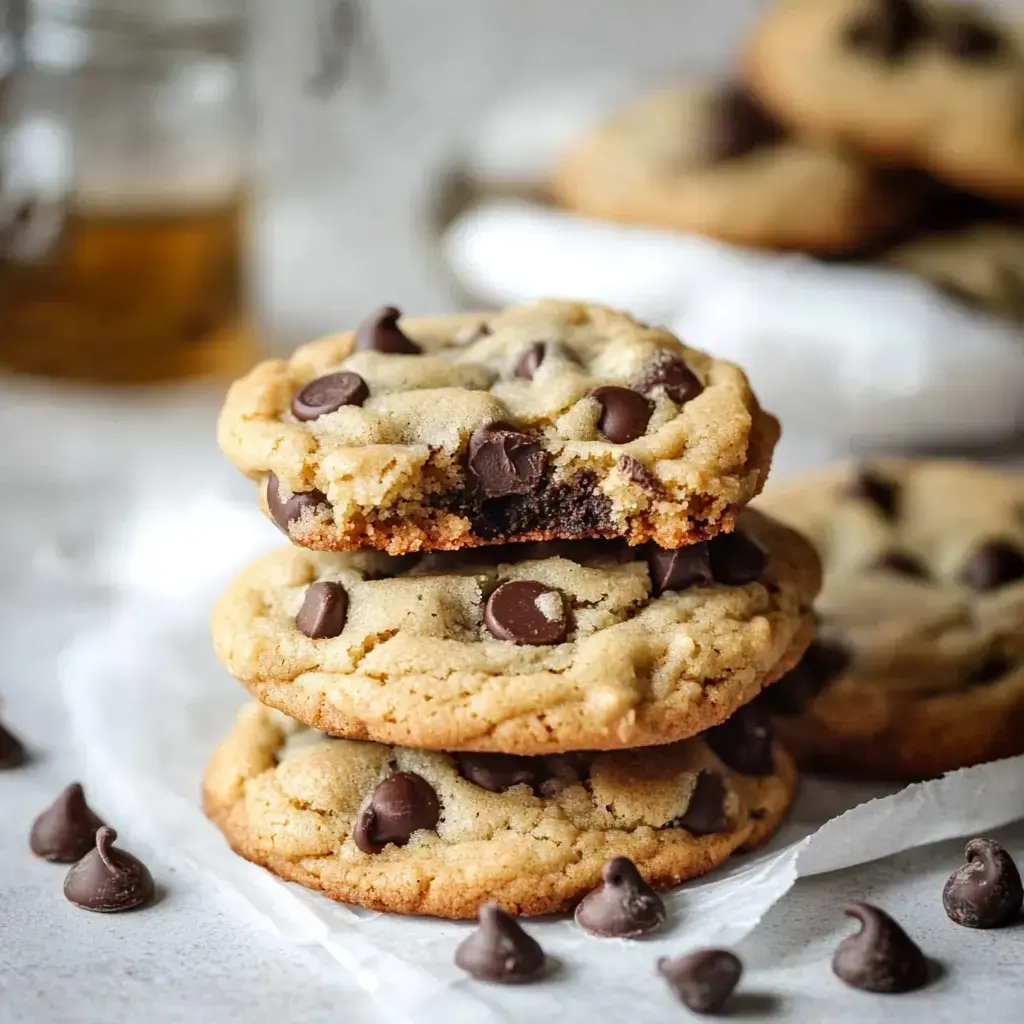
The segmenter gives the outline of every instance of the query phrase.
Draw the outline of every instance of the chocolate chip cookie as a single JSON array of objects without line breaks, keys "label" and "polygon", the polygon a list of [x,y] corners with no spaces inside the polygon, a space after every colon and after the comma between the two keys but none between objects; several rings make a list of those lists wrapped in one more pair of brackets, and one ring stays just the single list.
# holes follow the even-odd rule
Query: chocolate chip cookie
[{"label": "chocolate chip cookie", "polygon": [[435,752],[328,738],[260,705],[247,706],[207,767],[204,784],[204,808],[237,852],[283,878],[323,891],[329,897],[379,910],[454,918],[474,917],[481,903],[493,899],[509,912],[530,916],[564,910],[600,883],[602,866],[612,857],[630,857],[650,883],[664,888],[706,872],[737,850],[761,843],[781,820],[793,797],[797,779],[791,760],[762,727],[742,734],[745,753],[757,747],[759,762],[735,765],[735,737],[711,736],[649,750],[536,757]]},{"label": "chocolate chip cookie", "polygon": [[402,320],[395,309],[372,314],[357,331],[300,347],[290,359],[264,362],[231,388],[219,422],[220,446],[237,467],[260,482],[265,510],[295,544],[322,550],[373,548],[397,554],[424,549],[455,549],[513,541],[623,537],[633,544],[651,540],[677,548],[731,528],[739,510],[764,484],[779,424],[760,409],[741,370],[689,348],[664,329],[651,328],[601,306],[548,301],[495,314]]},{"label": "chocolate chip cookie", "polygon": [[818,472],[766,494],[758,505],[806,534],[819,549],[826,572],[820,601],[821,635],[798,668],[762,696],[775,715],[780,735],[804,765],[860,775],[915,779],[995,758],[1024,753],[1024,478],[969,463],[926,460],[882,460],[864,466],[842,466]]},{"label": "chocolate chip cookie", "polygon": [[991,15],[973,6],[932,4],[926,0],[780,0],[755,31],[745,62],[748,84],[761,102],[784,122],[801,131],[852,146],[883,161],[927,170],[939,179],[1000,201],[1024,201],[1024,39],[1018,27],[998,23]]},{"label": "chocolate chip cookie", "polygon": [[563,542],[397,557],[376,553],[319,553],[289,546],[253,564],[229,587],[213,611],[213,641],[222,663],[261,701],[332,735],[429,748],[536,754],[582,749],[610,749],[676,741],[719,723],[799,660],[814,630],[810,608],[820,583],[818,560],[804,538],[756,513],[746,511],[736,532],[678,550],[628,547],[620,542]]},{"label": "chocolate chip cookie", "polygon": [[564,156],[554,178],[554,196],[565,206],[591,216],[707,235],[737,244],[835,254],[864,248],[908,221],[920,204],[919,193],[909,176],[876,170],[854,154],[788,134],[740,85],[692,84],[660,90],[625,108]]}]

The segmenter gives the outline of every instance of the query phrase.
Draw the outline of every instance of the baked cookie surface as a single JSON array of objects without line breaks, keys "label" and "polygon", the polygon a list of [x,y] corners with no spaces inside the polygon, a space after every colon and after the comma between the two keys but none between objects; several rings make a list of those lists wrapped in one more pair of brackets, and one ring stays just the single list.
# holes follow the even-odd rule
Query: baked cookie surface
[{"label": "baked cookie surface", "polygon": [[783,122],[799,130],[850,145],[885,162],[924,169],[939,179],[995,199],[1011,202],[1024,200],[1024,37],[1019,26],[999,23],[979,7],[906,0],[782,0],[766,15],[754,33],[745,62],[748,83],[757,98]]},{"label": "baked cookie surface", "polygon": [[614,537],[678,547],[730,529],[739,510],[763,485],[779,430],[775,419],[761,411],[741,370],[683,345],[673,335],[602,307],[562,301],[548,301],[495,314],[397,321],[397,310],[377,311],[357,332],[335,336],[299,348],[289,360],[264,361],[230,389],[219,423],[219,444],[237,468],[260,482],[264,508],[295,544],[327,551],[370,547],[396,554],[423,549],[453,549],[512,541]]},{"label": "baked cookie surface", "polygon": [[822,557],[826,577],[818,605],[821,641],[813,645],[801,666],[764,695],[765,704],[776,712],[778,730],[803,765],[875,777],[920,778],[990,759],[1024,752],[1024,478],[977,465],[933,460],[879,460],[864,466],[840,466],[817,472],[772,491],[757,505],[808,535]]},{"label": "baked cookie surface", "polygon": [[527,754],[639,746],[680,740],[721,722],[799,660],[813,632],[811,606],[821,580],[816,554],[800,536],[757,513],[746,511],[736,532],[674,552],[607,542],[569,542],[395,558],[372,552],[341,554],[287,547],[251,565],[224,593],[212,614],[214,648],[225,667],[263,702],[332,735],[435,749],[485,750]]},{"label": "baked cookie surface", "polygon": [[204,808],[237,852],[282,877],[322,891],[332,898],[378,910],[456,918],[474,917],[481,903],[493,899],[511,913],[534,915],[565,910],[598,884],[603,863],[615,856],[629,856],[650,883],[663,887],[703,874],[737,850],[763,842],[784,816],[796,789],[795,767],[758,718],[735,723],[731,732],[648,750],[532,758],[450,754],[328,738],[258,704],[244,708],[231,732],[211,758],[204,778]]},{"label": "baked cookie surface", "polygon": [[905,223],[921,204],[913,180],[905,176],[875,169],[856,156],[820,143],[796,138],[785,132],[738,85],[691,84],[661,89],[622,110],[564,156],[554,178],[554,196],[565,206],[591,216],[701,234],[742,245],[835,254],[863,248]]}]

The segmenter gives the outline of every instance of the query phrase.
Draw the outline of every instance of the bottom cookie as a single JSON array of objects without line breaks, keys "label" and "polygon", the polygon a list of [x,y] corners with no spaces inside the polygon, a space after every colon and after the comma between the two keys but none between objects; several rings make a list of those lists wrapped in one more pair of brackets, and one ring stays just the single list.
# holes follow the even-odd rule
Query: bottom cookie
[{"label": "bottom cookie", "polygon": [[450,754],[329,738],[259,704],[245,707],[227,738],[211,757],[204,780],[204,808],[236,852],[283,878],[320,890],[332,898],[377,910],[453,918],[474,918],[481,903],[493,899],[512,914],[535,915],[566,910],[598,883],[602,865],[614,856],[629,856],[651,884],[664,888],[707,872],[736,851],[763,843],[784,817],[798,785],[793,761],[771,738],[758,709],[743,709],[724,725],[688,741],[649,749],[527,757],[492,754]]}]

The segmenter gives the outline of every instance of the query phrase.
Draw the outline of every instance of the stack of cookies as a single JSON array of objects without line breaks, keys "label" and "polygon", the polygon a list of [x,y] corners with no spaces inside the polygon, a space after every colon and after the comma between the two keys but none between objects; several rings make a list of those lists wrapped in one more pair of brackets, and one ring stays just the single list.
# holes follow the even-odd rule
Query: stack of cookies
[{"label": "stack of cookies", "polygon": [[[487,900],[514,914],[541,914],[569,908],[601,883],[603,866],[628,857],[647,883],[663,888],[707,871],[735,851],[762,842],[782,818],[795,792],[795,769],[754,697],[798,664],[810,642],[821,569],[813,549],[796,532],[745,506],[763,487],[779,428],[760,408],[741,370],[686,346],[671,334],[600,306],[547,301],[495,314],[402,320],[393,307],[376,311],[358,329],[301,347],[289,360],[264,362],[232,387],[219,423],[221,447],[238,468],[259,483],[263,509],[292,543],[247,568],[220,599],[213,616],[213,639],[222,664],[256,696],[208,764],[204,806],[238,854],[336,899],[388,911],[471,918]],[[587,915],[595,932],[624,934],[629,922],[610,912]]]}]

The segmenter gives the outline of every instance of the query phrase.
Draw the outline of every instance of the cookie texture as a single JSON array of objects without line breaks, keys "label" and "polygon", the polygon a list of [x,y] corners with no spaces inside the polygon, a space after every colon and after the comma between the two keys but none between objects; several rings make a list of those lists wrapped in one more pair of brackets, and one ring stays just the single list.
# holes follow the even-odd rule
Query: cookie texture
[{"label": "cookie texture", "polygon": [[[742,515],[737,532],[686,550],[688,562],[664,564],[657,551],[632,549],[613,542],[571,542],[397,558],[375,553],[318,553],[289,546],[253,564],[229,587],[215,607],[212,624],[214,647],[224,666],[261,701],[332,735],[428,748],[535,753],[628,747],[677,741],[719,723],[798,661],[813,633],[811,606],[821,579],[815,552],[799,535],[749,510]],[[308,612],[322,608],[324,587],[336,587],[347,596],[347,617],[326,637],[311,625],[327,619]]]},{"label": "cookie texture", "polygon": [[781,0],[764,18],[753,34],[745,62],[748,85],[763,104],[784,122],[804,132],[852,146],[885,162],[925,169],[940,179],[998,200],[1018,202],[1024,199],[1024,38],[1018,25],[1001,24],[979,7],[906,0]]},{"label": "cookie texture", "polygon": [[[731,769],[699,738],[656,749],[519,759],[523,782],[476,775],[485,785],[471,781],[472,765],[451,754],[329,738],[257,704],[244,709],[228,737],[212,756],[204,778],[204,808],[237,852],[279,876],[319,890],[334,899],[384,911],[455,918],[475,917],[480,904],[492,899],[511,914],[534,915],[566,910],[600,882],[602,865],[614,856],[628,856],[651,884],[664,888],[709,871],[734,851],[764,841],[785,814],[797,785],[792,759],[776,744],[768,774],[746,777]],[[715,789],[715,820],[691,812],[698,786]],[[393,841],[367,849],[366,834],[389,825]],[[402,806],[386,797],[395,785],[414,798]]]},{"label": "cookie texture", "polygon": [[820,142],[799,138],[783,130],[740,86],[729,84],[687,83],[653,92],[621,111],[565,155],[554,177],[553,191],[560,204],[591,216],[701,234],[742,245],[833,254],[864,248],[907,222],[921,203],[912,178],[874,168],[855,155]]},{"label": "cookie texture", "polygon": [[779,424],[760,409],[741,370],[685,346],[664,329],[647,327],[611,309],[573,302],[547,301],[495,314],[397,320],[397,310],[379,310],[355,333],[337,335],[299,348],[290,359],[263,362],[230,389],[219,423],[220,446],[239,469],[260,482],[264,508],[297,545],[324,550],[373,548],[397,554],[424,549],[456,549],[511,541],[623,537],[634,544],[650,540],[674,548],[731,528],[739,509],[764,485]]},{"label": "cookie texture", "polygon": [[777,712],[776,727],[803,765],[853,774],[895,778],[918,778],[1024,751],[1024,478],[969,463],[928,460],[880,460],[869,465],[832,467],[771,491],[757,504],[805,533],[821,554],[826,577],[818,605],[822,641],[840,661],[812,647],[805,664],[764,697]]}]

